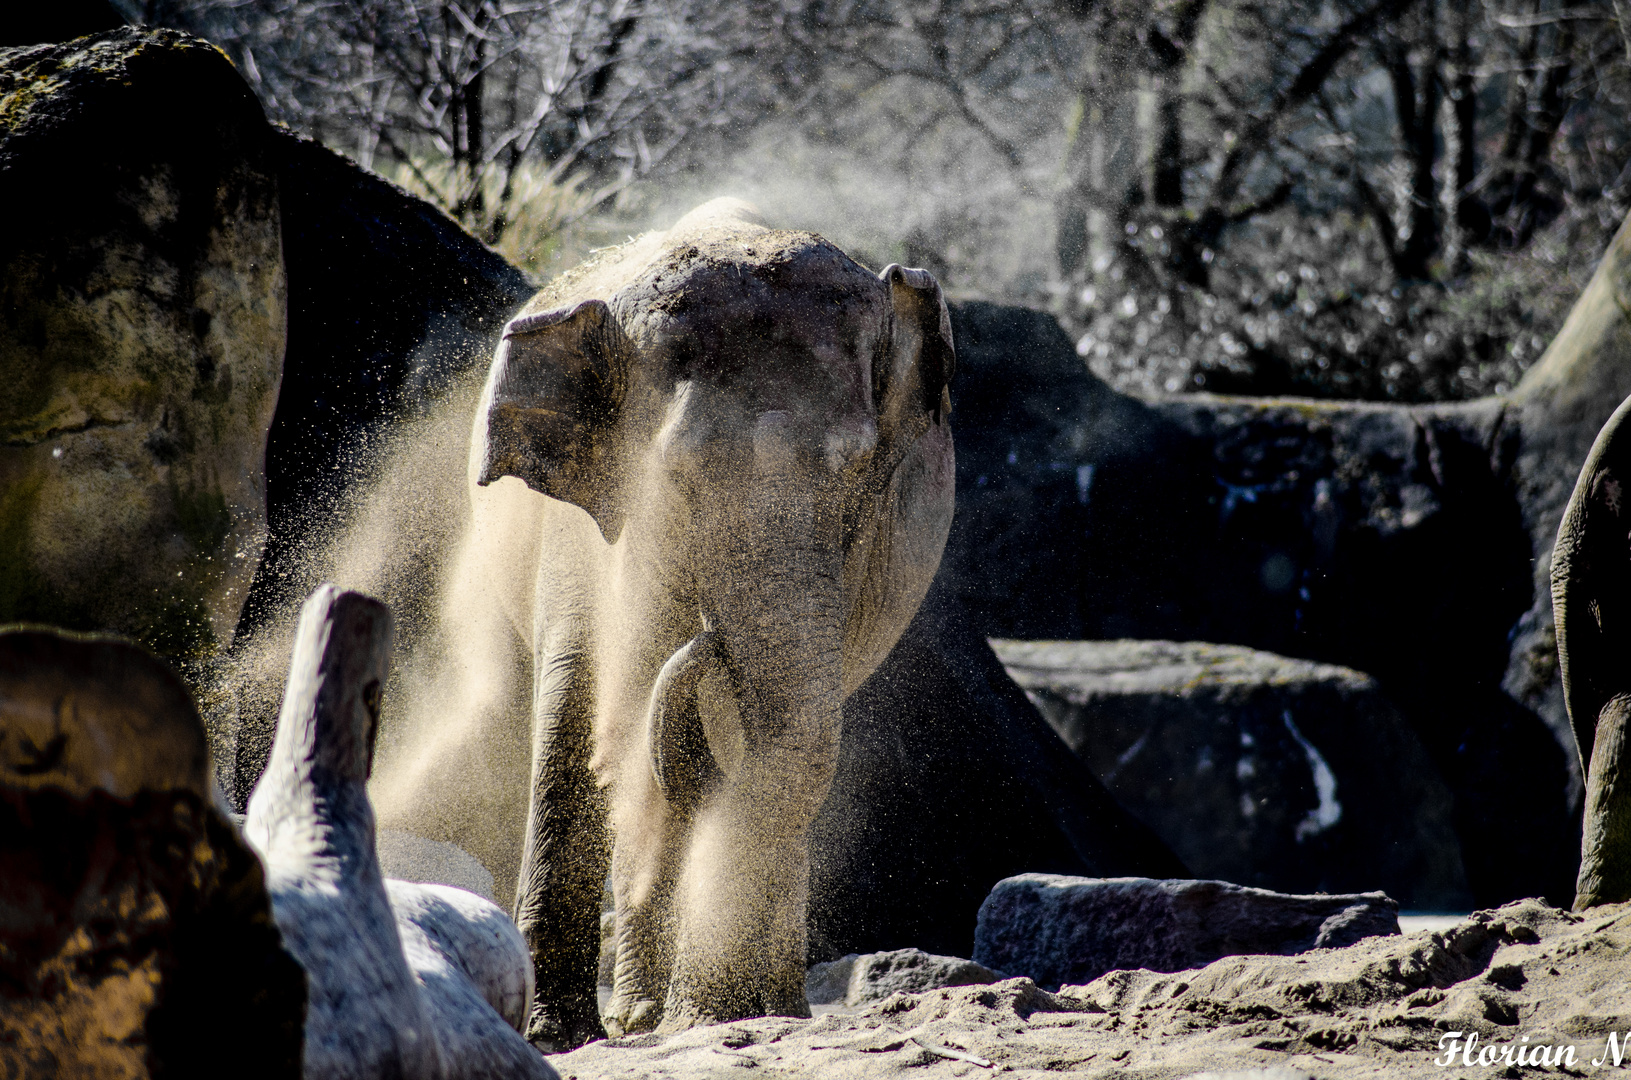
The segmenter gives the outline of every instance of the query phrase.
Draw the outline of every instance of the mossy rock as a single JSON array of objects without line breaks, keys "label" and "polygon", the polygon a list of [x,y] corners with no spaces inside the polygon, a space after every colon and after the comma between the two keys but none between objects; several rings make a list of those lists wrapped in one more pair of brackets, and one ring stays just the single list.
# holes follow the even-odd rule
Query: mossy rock
[{"label": "mossy rock", "polygon": [[0,50],[0,199],[10,212],[0,245],[0,617],[127,634],[173,659],[202,659],[230,642],[265,537],[264,444],[277,399],[286,334],[285,287],[277,177],[270,129],[256,100],[223,53],[206,42],[170,31],[126,27],[61,44]]}]

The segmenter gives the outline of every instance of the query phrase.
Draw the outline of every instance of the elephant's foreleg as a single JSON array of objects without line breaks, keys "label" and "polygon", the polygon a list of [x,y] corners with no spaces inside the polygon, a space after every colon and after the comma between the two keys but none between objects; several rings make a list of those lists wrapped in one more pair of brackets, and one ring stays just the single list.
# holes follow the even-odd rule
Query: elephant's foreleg
[{"label": "elephant's foreleg", "polygon": [[536,666],[534,696],[533,781],[516,903],[516,920],[532,952],[537,987],[526,1036],[548,1051],[568,1049],[603,1036],[597,997],[597,973],[600,942],[600,900],[608,866],[605,800],[591,773],[593,690],[592,673],[585,654],[575,641],[560,636],[544,642]]},{"label": "elephant's foreleg", "polygon": [[640,808],[625,808],[625,826],[619,830],[613,857],[612,875],[616,909],[617,946],[613,997],[607,1008],[606,1021],[608,1032],[615,1035],[651,1030],[661,1019],[673,961],[673,897],[678,860],[690,828],[689,814],[673,811],[651,784],[642,784],[638,796]]},{"label": "elephant's foreleg", "polygon": [[1631,724],[1631,694],[1621,694],[1609,699],[1598,715],[1586,783],[1581,864],[1577,881],[1576,910],[1631,899],[1631,775],[1627,775],[1628,728]]},{"label": "elephant's foreleg", "polygon": [[676,955],[662,1028],[668,1030],[759,1015],[809,1016],[804,984],[807,930],[805,920],[809,873],[807,830],[805,822],[777,822],[774,800],[729,787],[700,812],[687,865],[675,898]]},{"label": "elephant's foreleg", "polygon": [[787,886],[783,893],[775,898],[770,924],[770,940],[779,944],[766,967],[764,1009],[766,1015],[802,1017],[810,1015],[806,986],[808,946],[808,886],[809,880],[808,845],[808,840],[788,857],[798,857],[799,864],[795,871],[786,875]]}]

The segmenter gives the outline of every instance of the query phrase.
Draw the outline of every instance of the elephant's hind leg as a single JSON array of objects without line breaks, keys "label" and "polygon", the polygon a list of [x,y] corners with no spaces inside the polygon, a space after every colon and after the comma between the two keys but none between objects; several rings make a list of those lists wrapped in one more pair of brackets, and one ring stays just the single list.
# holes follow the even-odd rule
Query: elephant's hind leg
[{"label": "elephant's hind leg", "polygon": [[1599,713],[1586,782],[1581,864],[1577,881],[1576,910],[1631,899],[1631,775],[1627,775],[1627,730],[1631,723],[1631,694],[1619,694],[1610,699]]},{"label": "elephant's hind leg", "polygon": [[600,900],[609,862],[605,801],[589,767],[592,750],[593,678],[580,633],[564,628],[539,650],[534,689],[533,782],[516,904],[516,920],[532,952],[537,988],[526,1034],[529,1040],[548,1052],[563,1051],[604,1036],[596,991],[600,941]]}]

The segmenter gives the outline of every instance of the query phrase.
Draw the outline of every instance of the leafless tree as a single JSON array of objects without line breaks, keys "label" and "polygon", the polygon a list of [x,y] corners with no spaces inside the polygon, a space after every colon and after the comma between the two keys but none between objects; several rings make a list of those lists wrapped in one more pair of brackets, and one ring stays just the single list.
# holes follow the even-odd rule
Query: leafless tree
[{"label": "leafless tree", "polygon": [[749,79],[765,13],[752,2],[635,0],[148,0],[144,18],[200,32],[228,50],[274,116],[350,152],[366,167],[383,158],[402,165],[450,211],[495,239],[508,227],[516,177],[525,164],[541,169],[546,181],[576,176],[589,182],[592,207],[661,165],[679,145],[733,116],[724,103]]},{"label": "leafless tree", "polygon": [[[1631,138],[1624,32],[1612,9],[1549,0],[954,0],[827,0],[807,5],[799,29],[848,79],[826,78],[825,113],[837,123],[852,103],[910,83],[932,104],[911,114],[908,132],[961,130],[961,137],[1055,207],[1057,269],[1052,302],[1085,343],[1143,364],[1189,367],[1181,385],[1267,386],[1261,377],[1236,378],[1223,368],[1267,370],[1279,390],[1385,396],[1484,392],[1512,374],[1505,359],[1491,356],[1513,334],[1531,340],[1528,308],[1493,305],[1510,324],[1461,333],[1448,323],[1431,330],[1411,312],[1437,310],[1433,298],[1400,301],[1399,289],[1436,288],[1474,272],[1473,255],[1522,252],[1566,210],[1609,196],[1631,202],[1631,166],[1620,172]],[[1276,235],[1306,234],[1305,240],[1261,241],[1270,220]],[[1354,221],[1370,223],[1368,235],[1351,234]],[[1515,364],[1534,348],[1513,344]],[[1107,296],[1121,309],[1108,319]]]}]

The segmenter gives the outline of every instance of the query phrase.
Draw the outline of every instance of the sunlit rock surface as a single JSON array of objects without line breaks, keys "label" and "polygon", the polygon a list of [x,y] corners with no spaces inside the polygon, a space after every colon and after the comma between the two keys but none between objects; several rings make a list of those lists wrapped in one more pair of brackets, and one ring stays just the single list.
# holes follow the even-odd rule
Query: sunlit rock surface
[{"label": "sunlit rock surface", "polygon": [[971,960],[930,954],[918,949],[910,948],[870,954],[852,954],[831,962],[814,965],[806,976],[806,994],[811,1005],[858,1006],[885,999],[895,993],[916,993],[945,987],[984,984],[999,981],[1003,976]]},{"label": "sunlit rock surface", "polygon": [[111,1080],[143,1077],[211,1075],[230,1062],[234,1076],[299,1078],[306,993],[305,975],[280,945],[259,862],[212,799],[203,729],[186,689],[163,663],[129,643],[35,631],[0,632],[0,1074],[9,1078]]},{"label": "sunlit rock surface", "polygon": [[1350,669],[1289,658],[1236,646],[1154,641],[1030,642],[998,640],[992,644],[1007,669],[1052,725],[1127,809],[1162,836],[1195,875],[1286,892],[1351,892],[1381,889],[1410,909],[1466,912],[1471,906],[1454,829],[1452,797],[1406,722],[1372,678]]},{"label": "sunlit rock surface", "polygon": [[203,41],[167,31],[126,28],[68,42],[0,51],[0,201],[8,210],[0,236],[0,526],[0,621],[26,620],[123,633],[172,658],[203,659],[231,642],[265,536],[264,440],[277,399],[285,339],[285,285],[276,166],[262,109],[222,53]]},{"label": "sunlit rock surface", "polygon": [[[1347,947],[1286,956],[1234,956],[1185,972],[1117,971],[1051,995],[1027,979],[890,996],[855,1015],[831,1014],[811,1020],[765,1018],[703,1028],[668,1037],[642,1036],[599,1042],[551,1059],[563,1076],[584,1080],[633,1075],[685,1079],[748,1070],[759,1077],[966,1077],[992,1074],[1042,1079],[1054,1075],[1179,1080],[1205,1072],[1280,1069],[1328,1080],[1353,1078],[1530,1075],[1499,1053],[1571,1048],[1574,1074],[1613,1074],[1590,1063],[1603,1060],[1610,1031],[1622,1047],[1631,1025],[1631,986],[1612,974],[1631,958],[1631,904],[1602,909],[1585,918],[1528,899],[1472,916],[1449,931],[1369,938]],[[1462,1032],[1454,1068],[1440,1066],[1451,1032]],[[1467,1038],[1475,1032],[1471,1068],[1461,1064]],[[1493,1045],[1496,1055],[1479,1067],[1479,1054]]]}]

